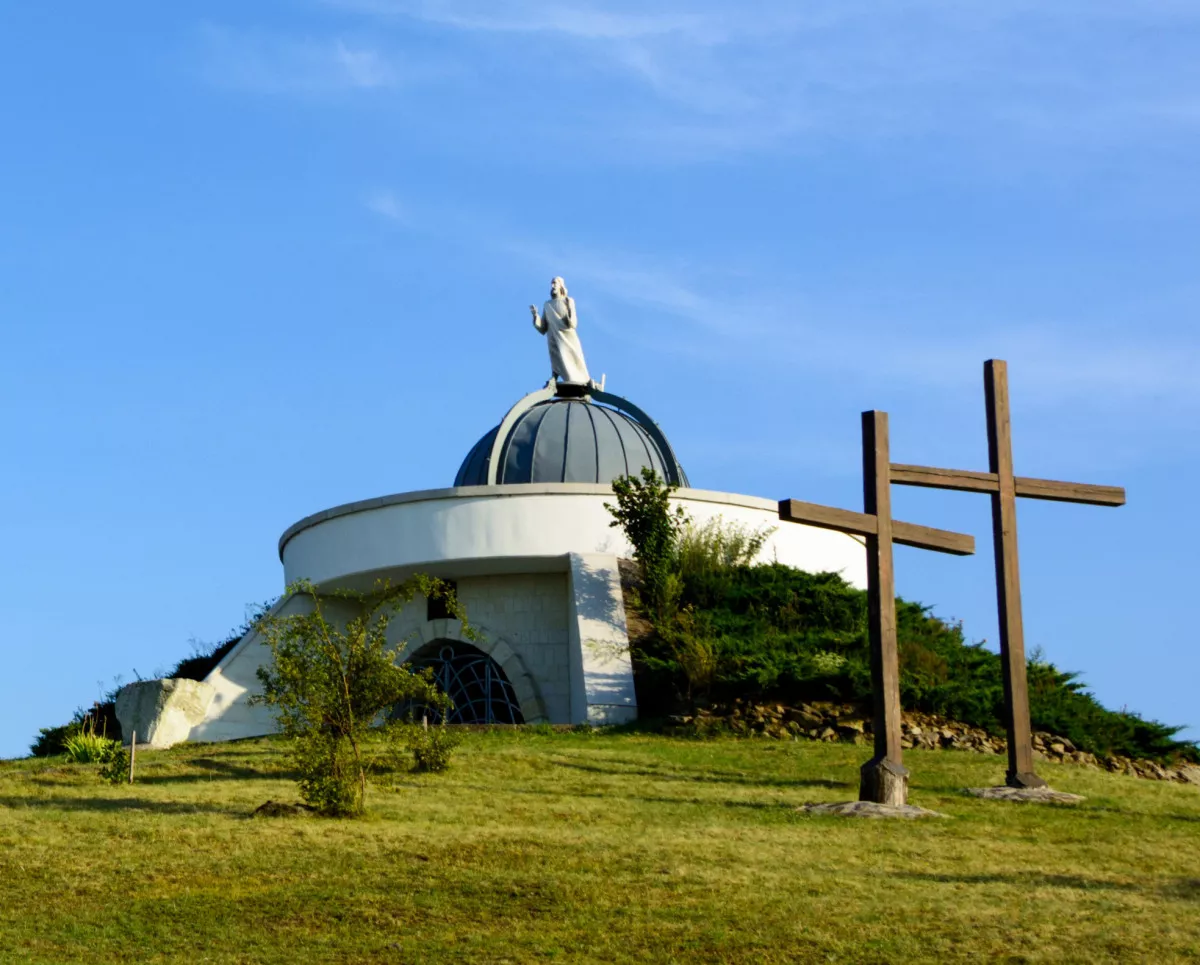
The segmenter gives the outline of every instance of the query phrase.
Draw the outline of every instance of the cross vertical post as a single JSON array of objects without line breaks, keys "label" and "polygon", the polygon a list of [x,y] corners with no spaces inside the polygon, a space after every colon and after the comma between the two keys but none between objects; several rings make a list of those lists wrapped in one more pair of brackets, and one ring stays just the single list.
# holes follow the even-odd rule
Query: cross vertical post
[{"label": "cross vertical post", "polygon": [[818,527],[864,537],[867,553],[869,618],[868,623],[872,676],[874,757],[861,767],[859,800],[901,807],[907,803],[908,773],[902,763],[900,689],[893,550],[893,543],[956,555],[973,555],[976,544],[971,536],[892,519],[890,491],[893,473],[889,451],[888,415],[883,411],[862,412],[864,513],[788,499],[779,501],[779,517],[783,521]]},{"label": "cross vertical post", "polygon": [[884,411],[862,412],[862,436],[864,513],[876,518],[876,533],[867,535],[869,630],[874,706],[874,757],[861,768],[860,799],[900,805],[907,801],[907,771],[902,764],[898,650],[896,621],[888,418]]},{"label": "cross vertical post", "polygon": [[993,539],[998,601],[1000,645],[1005,701],[1005,724],[1008,737],[1008,770],[1005,783],[1015,787],[1044,787],[1047,783],[1034,771],[1020,584],[1017,527],[1016,485],[1013,467],[1010,409],[1006,361],[989,359],[985,364],[985,391],[990,472],[996,475],[997,485],[992,494]]},{"label": "cross vertical post", "polygon": [[992,503],[993,531],[1001,655],[1005,703],[1004,715],[1008,742],[1007,785],[1020,788],[1035,788],[1047,786],[1034,770],[1031,726],[1021,600],[1017,535],[1017,497],[1113,507],[1125,505],[1127,495],[1122,487],[1058,481],[1014,475],[1007,363],[996,359],[985,361],[984,376],[990,472],[964,471],[927,466],[891,464],[890,479],[894,484],[990,494]]}]

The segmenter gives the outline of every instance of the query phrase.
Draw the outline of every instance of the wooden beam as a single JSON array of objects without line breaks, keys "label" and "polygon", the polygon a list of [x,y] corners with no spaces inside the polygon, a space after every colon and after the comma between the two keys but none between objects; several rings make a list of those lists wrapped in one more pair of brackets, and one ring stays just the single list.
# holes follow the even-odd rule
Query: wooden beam
[{"label": "wooden beam", "polygon": [[[877,534],[877,520],[874,516],[796,500],[780,500],[779,505],[779,518],[783,521],[798,523],[865,536],[872,536]],[[897,521],[891,523],[894,543],[956,555],[972,555],[975,550],[974,536]]]},{"label": "wooden beam", "polygon": [[920,487],[991,493],[999,490],[996,473],[964,471],[912,465],[893,464],[891,468],[891,478],[893,483]]},{"label": "wooden beam", "polygon": [[1018,787],[1038,787],[1046,784],[1034,771],[1018,558],[1016,502],[1016,485],[1013,470],[1010,411],[1006,362],[989,359],[985,364],[984,374],[990,471],[998,477],[998,489],[992,495],[994,551],[998,598],[1000,648],[1003,676],[1009,766],[1007,784]]},{"label": "wooden beam", "polygon": [[1114,507],[1123,506],[1126,501],[1126,493],[1123,487],[1106,486],[1046,480],[1027,477],[1016,477],[1016,496],[1021,497]]},{"label": "wooden beam", "polygon": [[875,517],[865,514],[796,500],[786,499],[779,502],[779,518],[783,521],[798,523],[860,535],[875,535],[878,531]]},{"label": "wooden beam", "polygon": [[975,551],[975,540],[973,536],[894,520],[892,527],[892,537],[894,542],[902,545],[960,556],[973,555]]},{"label": "wooden beam", "polygon": [[869,628],[874,716],[874,758],[861,768],[860,799],[890,805],[907,804],[907,774],[902,765],[901,716],[889,469],[889,438],[887,413],[869,410],[862,414],[862,437],[864,513],[876,519],[877,534],[867,536]]},{"label": "wooden beam", "polygon": [[[903,464],[891,464],[891,479],[894,484],[972,492],[997,493],[999,489],[998,474]],[[1016,496],[1021,497],[1115,507],[1124,505],[1126,500],[1125,490],[1121,487],[1106,486],[1023,477],[1015,477]]]},{"label": "wooden beam", "polygon": [[899,764],[902,759],[897,635],[889,469],[889,430],[887,413],[869,410],[862,414],[864,513],[876,519],[877,533],[867,539],[868,565],[868,596],[871,613],[870,629],[876,714],[874,732],[876,756]]}]

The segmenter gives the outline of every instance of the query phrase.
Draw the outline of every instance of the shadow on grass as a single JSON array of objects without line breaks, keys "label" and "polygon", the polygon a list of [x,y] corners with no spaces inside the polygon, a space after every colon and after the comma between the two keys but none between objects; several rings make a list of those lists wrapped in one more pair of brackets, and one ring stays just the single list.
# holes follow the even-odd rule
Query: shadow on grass
[{"label": "shadow on grass", "polygon": [[610,762],[619,766],[607,767],[600,764],[560,760],[550,760],[551,764],[560,767],[592,773],[616,776],[642,776],[664,781],[716,784],[736,784],[741,785],[785,788],[798,787],[818,787],[830,789],[857,787],[856,783],[826,779],[774,778],[751,777],[740,773],[708,770],[704,773],[673,773],[646,767],[639,761],[636,765],[618,761]]},{"label": "shadow on grass", "polygon": [[677,805],[684,805],[716,809],[741,809],[768,812],[796,812],[799,806],[796,802],[784,801],[751,801],[720,799],[708,799],[692,797],[672,797],[629,794],[607,794],[599,792],[587,793],[581,792],[569,795],[573,797],[601,799],[616,799],[654,804]]},{"label": "shadow on grass", "polygon": [[1163,890],[1168,897],[1181,898],[1200,901],[1200,879],[1194,878],[1181,879]]},{"label": "shadow on grass", "polygon": [[298,772],[283,770],[259,770],[252,767],[242,766],[211,758],[199,758],[186,761],[187,766],[198,768],[207,773],[191,774],[148,775],[139,778],[139,782],[147,785],[170,784],[206,783],[216,780],[244,780],[248,779],[297,781],[301,776]]},{"label": "shadow on grass", "polygon": [[916,872],[895,872],[890,876],[925,882],[937,883],[977,885],[997,884],[1014,885],[1026,888],[1047,887],[1089,891],[1112,891],[1153,893],[1168,898],[1200,901],[1200,878],[1180,878],[1169,883],[1153,882],[1120,882],[1075,875],[1046,874],[1031,872],[975,874],[939,874]]},{"label": "shadow on grass", "polygon": [[1192,823],[1200,823],[1200,814],[1167,813],[1125,808],[1103,802],[1106,799],[1091,799],[1076,807],[1081,815],[1096,818],[1112,815],[1125,819],[1134,818],[1155,821],[1159,820],[1180,821]]},{"label": "shadow on grass", "polygon": [[[967,793],[967,785],[961,783],[951,784],[933,784],[916,781],[911,781],[910,786],[910,792],[934,794],[950,797],[963,798],[984,801],[990,804],[1006,804],[1016,807],[1048,807],[1047,803],[1037,802],[1025,802],[979,799]],[[1079,803],[1067,804],[1057,803],[1053,805],[1060,808],[1070,808],[1083,811]],[[970,785],[974,787],[1003,786],[1003,780],[991,784],[985,783]],[[1095,808],[1087,808],[1088,811],[1095,811]],[[1084,795],[1085,799],[1090,799],[1088,795]],[[1063,790],[1056,787],[1055,790]]]},{"label": "shadow on grass", "polygon": [[173,802],[160,802],[137,798],[50,798],[0,797],[0,808],[42,810],[109,812],[137,810],[163,814],[183,814],[212,813],[244,816],[244,808],[200,803],[192,804]]},{"label": "shadow on grass", "polygon": [[890,873],[892,877],[935,883],[978,885],[993,884],[1017,885],[1023,887],[1053,887],[1082,890],[1141,891],[1146,890],[1143,884],[1109,881],[1076,875],[1059,875],[1034,872],[968,874],[943,874],[899,871]]}]

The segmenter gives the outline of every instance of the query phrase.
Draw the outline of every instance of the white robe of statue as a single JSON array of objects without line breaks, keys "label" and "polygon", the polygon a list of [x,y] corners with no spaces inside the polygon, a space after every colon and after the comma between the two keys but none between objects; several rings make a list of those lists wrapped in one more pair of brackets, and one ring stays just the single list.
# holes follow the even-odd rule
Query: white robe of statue
[{"label": "white robe of statue", "polygon": [[561,381],[589,385],[590,380],[577,330],[577,319],[574,300],[562,293],[546,301],[540,314],[535,311],[533,323],[536,329],[546,336],[553,374]]}]

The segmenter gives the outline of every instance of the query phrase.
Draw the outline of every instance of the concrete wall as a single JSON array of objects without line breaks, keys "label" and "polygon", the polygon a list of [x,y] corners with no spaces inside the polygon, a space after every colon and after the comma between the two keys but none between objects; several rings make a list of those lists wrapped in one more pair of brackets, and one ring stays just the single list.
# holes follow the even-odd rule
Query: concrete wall
[{"label": "concrete wall", "polygon": [[[270,652],[258,633],[250,631],[205,679],[215,692],[203,721],[193,727],[187,739],[191,741],[221,741],[273,733],[276,729],[270,709],[261,705],[250,705],[248,698],[261,690],[256,674],[257,669],[270,658]],[[276,605],[270,612],[275,615],[287,615],[305,612],[310,605],[304,597],[289,597]]]},{"label": "concrete wall", "polygon": [[[368,587],[379,576],[399,580],[417,570],[456,580],[468,617],[482,637],[473,644],[496,659],[512,683],[526,720],[562,723],[621,721],[637,716],[615,557],[632,553],[603,504],[614,499],[611,487],[582,484],[473,487],[404,494],[337,507],[301,521],[282,536],[280,550],[288,584],[303,578],[318,584]],[[699,524],[716,517],[751,527],[777,527],[761,556],[811,571],[836,570],[857,586],[865,586],[865,551],[860,543],[845,534],[779,522],[776,503],[764,499],[696,490],[679,490],[677,500]],[[275,729],[269,708],[249,705],[248,697],[258,690],[256,671],[270,653],[253,632],[206,678],[216,692],[204,721],[192,729],[191,740],[221,740],[265,734]],[[391,623],[394,643],[408,639],[403,658],[432,641],[462,639],[455,621],[427,621],[424,601],[417,601]],[[282,604],[284,614],[306,604],[301,597]]]},{"label": "concrete wall", "polygon": [[[458,581],[458,594],[480,639],[467,641],[495,659],[511,681],[526,722],[572,722],[568,576],[565,572],[463,578]],[[276,729],[269,708],[249,704],[249,697],[260,690],[255,672],[271,655],[256,633],[248,634],[205,680],[216,690],[204,721],[192,729],[189,741],[226,740],[272,733]],[[387,633],[394,646],[404,643],[400,660],[405,661],[424,645],[439,640],[466,640],[456,620],[426,620],[426,604],[423,598],[415,600],[392,620]],[[276,610],[282,614],[303,612],[304,598],[297,596]]]},{"label": "concrete wall", "polygon": [[570,585],[569,592],[572,722],[597,725],[629,722],[637,718],[637,705],[623,596],[617,557],[598,554],[570,554]]},{"label": "concrete wall", "polygon": [[[418,569],[438,575],[511,573],[561,569],[561,559],[570,553],[630,556],[631,550],[603,504],[615,500],[610,487],[584,484],[543,484],[520,486],[467,487],[404,494],[336,507],[300,521],[283,535],[280,551],[288,584],[301,578],[315,582],[368,582],[377,575],[400,576]],[[853,584],[865,587],[865,552],[861,543],[846,534],[778,521],[777,502],[753,497],[689,489],[679,490],[676,499],[699,524],[718,516],[754,528],[765,526],[777,529],[764,548],[763,558],[811,571],[830,570],[841,573]]]},{"label": "concrete wall", "polygon": [[[526,722],[546,721],[563,724],[571,720],[568,606],[568,584],[566,572],[522,574],[458,578],[458,594],[472,627],[481,635],[479,640],[467,641],[496,660],[513,685]],[[389,627],[389,638],[397,643],[408,640],[401,657],[405,661],[424,645],[439,639],[463,640],[461,629],[455,620],[426,621],[424,601],[407,608]]]}]

